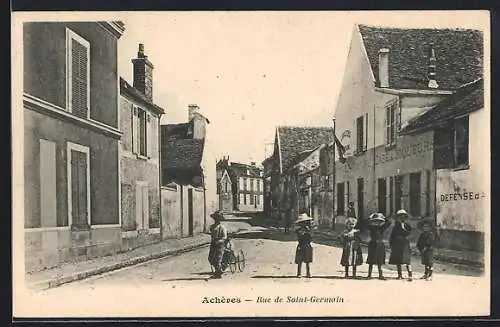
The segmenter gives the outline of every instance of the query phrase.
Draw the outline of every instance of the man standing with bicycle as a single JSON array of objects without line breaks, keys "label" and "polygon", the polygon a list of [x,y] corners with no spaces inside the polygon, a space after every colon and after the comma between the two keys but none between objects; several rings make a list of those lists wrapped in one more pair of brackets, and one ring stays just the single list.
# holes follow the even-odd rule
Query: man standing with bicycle
[{"label": "man standing with bicycle", "polygon": [[226,228],[220,223],[222,218],[222,214],[218,211],[210,215],[214,220],[214,224],[210,225],[211,241],[208,259],[210,264],[214,267],[215,271],[212,277],[218,279],[222,278],[223,271],[221,266],[224,252],[225,244],[228,236]]}]

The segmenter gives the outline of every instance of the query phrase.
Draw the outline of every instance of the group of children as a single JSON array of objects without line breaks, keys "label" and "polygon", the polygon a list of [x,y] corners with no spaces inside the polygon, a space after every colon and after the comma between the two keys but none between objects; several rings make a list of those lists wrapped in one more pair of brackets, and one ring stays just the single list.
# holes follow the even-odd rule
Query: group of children
[{"label": "group of children", "polygon": [[[406,266],[408,281],[413,281],[413,276],[411,266],[411,253],[409,237],[412,227],[407,222],[409,215],[405,210],[398,210],[389,241],[391,251],[389,263],[397,266],[398,279],[403,279],[402,265]],[[367,229],[370,234],[370,238],[366,263],[368,264],[368,279],[371,279],[374,264],[378,269],[378,276],[379,280],[385,280],[382,267],[386,260],[386,250],[383,238],[385,230],[392,225],[392,221],[380,213],[373,213],[362,227]],[[357,219],[349,216],[346,220],[345,231],[340,235],[343,248],[340,264],[345,268],[345,277],[349,278],[349,269],[352,268],[352,277],[356,278],[356,268],[364,263],[360,237],[361,225]],[[302,263],[306,263],[307,277],[311,277],[310,266],[313,256],[311,244],[311,218],[305,214],[301,214],[296,222],[297,227],[296,231],[298,240],[295,258],[297,266],[297,277],[301,276]],[[421,261],[425,268],[425,272],[421,279],[432,280],[433,264],[433,249],[435,241],[435,234],[432,220],[424,219],[418,223],[421,230],[416,246],[421,256]]]}]

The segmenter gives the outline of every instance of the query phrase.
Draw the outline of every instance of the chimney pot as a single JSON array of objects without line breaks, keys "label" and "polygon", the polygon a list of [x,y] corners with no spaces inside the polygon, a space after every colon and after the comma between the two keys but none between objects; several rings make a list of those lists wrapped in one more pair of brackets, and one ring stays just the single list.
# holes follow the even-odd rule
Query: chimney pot
[{"label": "chimney pot", "polygon": [[380,87],[386,88],[389,87],[389,49],[385,48],[381,48],[379,51],[379,79]]},{"label": "chimney pot", "polygon": [[138,56],[139,58],[143,58],[144,56],[144,44],[140,43],[139,46],[138,52]]},{"label": "chimney pot", "polygon": [[435,89],[439,87],[439,86],[436,80],[436,59],[434,47],[433,48],[432,44],[429,50],[429,55],[428,74],[428,78],[429,82],[428,83],[428,87],[431,88]]}]

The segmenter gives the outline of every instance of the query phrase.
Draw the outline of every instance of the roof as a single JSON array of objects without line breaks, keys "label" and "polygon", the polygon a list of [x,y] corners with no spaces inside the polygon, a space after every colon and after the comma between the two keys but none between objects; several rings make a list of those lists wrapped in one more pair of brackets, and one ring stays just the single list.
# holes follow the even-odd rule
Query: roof
[{"label": "roof", "polygon": [[413,29],[393,28],[358,25],[359,29],[375,79],[378,81],[378,53],[381,48],[389,48],[389,87],[397,89],[427,89],[428,54],[430,46],[433,45],[436,58],[436,78],[440,90],[454,90],[465,84],[472,82],[483,76],[483,33],[477,30],[465,29]]},{"label": "roof", "polygon": [[192,130],[192,124],[190,123],[181,123],[179,124],[173,124],[161,125],[161,135],[162,139],[168,140],[179,139],[184,139],[191,138],[190,133]]},{"label": "roof", "polygon": [[327,144],[333,141],[333,129],[329,127],[302,127],[282,126],[277,129],[280,144],[280,148],[283,171],[286,171],[293,163],[297,155],[305,151],[313,150],[322,144],[327,143]]},{"label": "roof", "polygon": [[[242,176],[255,177],[262,177],[261,174],[262,170],[258,167],[250,165],[239,163],[231,162],[230,166],[228,168],[229,172],[234,176],[238,177]],[[248,172],[250,174],[247,174],[247,170]]]},{"label": "roof", "polygon": [[177,170],[190,171],[199,170],[200,168],[203,153],[204,141],[196,139],[178,139],[174,140],[170,140],[162,144],[162,169],[171,170]]},{"label": "roof", "polygon": [[402,133],[407,133],[434,126],[440,123],[471,112],[480,109],[484,107],[484,85],[483,78],[477,81],[464,86],[455,93],[422,115],[410,121],[408,125],[402,130]]},{"label": "roof", "polygon": [[126,80],[121,77],[120,78],[120,95],[127,95],[130,97],[146,106],[153,111],[158,114],[164,114],[165,110],[152,102],[140,91],[129,84]]}]

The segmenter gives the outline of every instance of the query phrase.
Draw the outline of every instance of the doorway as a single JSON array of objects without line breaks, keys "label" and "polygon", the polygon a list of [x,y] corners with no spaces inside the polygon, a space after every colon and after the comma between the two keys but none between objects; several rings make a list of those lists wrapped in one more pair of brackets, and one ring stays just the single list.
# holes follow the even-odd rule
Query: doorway
[{"label": "doorway", "polygon": [[422,173],[419,172],[415,173],[411,173],[410,176],[410,212],[412,216],[420,216],[421,212],[421,174]]},{"label": "doorway", "polygon": [[358,205],[357,211],[358,215],[357,216],[361,219],[365,218],[364,217],[364,179],[362,178],[358,178],[357,181],[357,207]]},{"label": "doorway", "polygon": [[387,214],[386,205],[387,189],[385,177],[380,179],[378,179],[378,212],[379,212],[385,215]]},{"label": "doorway", "polygon": [[194,232],[194,226],[193,207],[193,189],[191,188],[189,189],[188,190],[188,234],[189,236],[193,236]]}]

